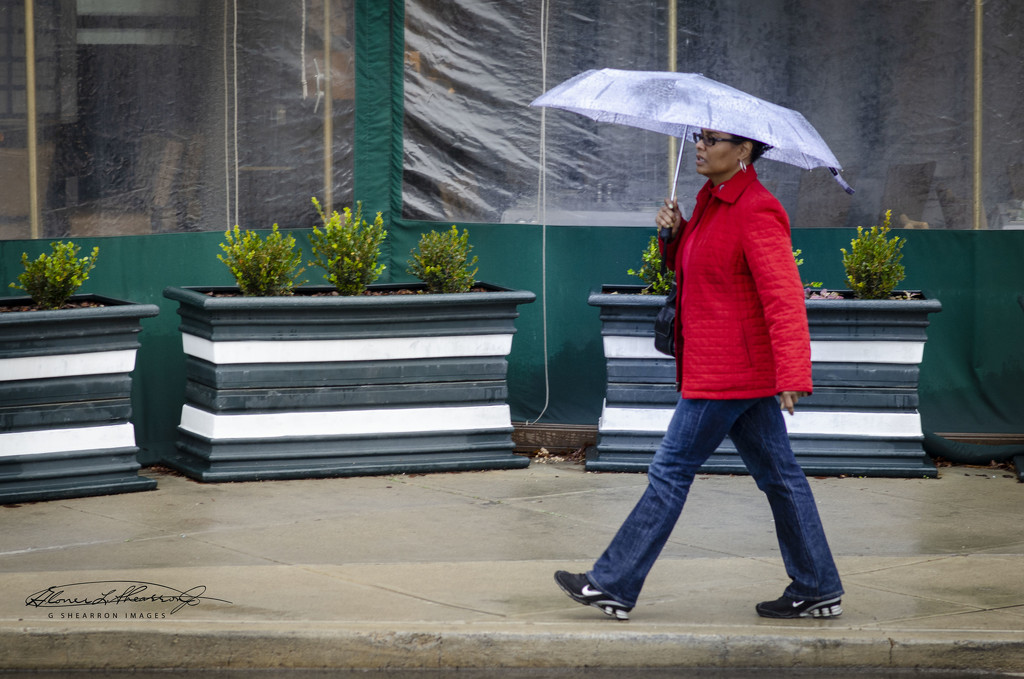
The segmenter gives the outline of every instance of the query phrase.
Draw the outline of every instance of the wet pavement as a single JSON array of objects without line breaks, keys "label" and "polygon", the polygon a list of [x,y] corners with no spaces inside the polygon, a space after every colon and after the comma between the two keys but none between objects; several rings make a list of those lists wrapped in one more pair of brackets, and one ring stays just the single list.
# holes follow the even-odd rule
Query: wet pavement
[{"label": "wet pavement", "polygon": [[0,674],[5,679],[181,679],[185,677],[197,677],[201,679],[822,679],[826,677],[830,679],[998,679],[1002,677],[1021,676],[1016,674],[938,670],[837,670],[832,668],[786,669],[757,668],[753,669],[657,668],[601,668],[529,669],[502,668],[489,670],[469,669],[435,670],[237,670],[228,671],[164,670],[151,672],[86,670],[82,671],[59,671],[17,672]]},{"label": "wet pavement", "polygon": [[[616,622],[563,596],[551,578],[554,569],[585,570],[601,552],[646,485],[643,474],[587,473],[575,463],[534,464],[520,470],[241,483],[203,484],[156,469],[142,471],[159,481],[157,491],[0,507],[0,669],[208,670],[202,677],[347,678],[344,668],[393,672],[395,677],[480,677],[504,676],[605,678],[596,668],[618,668],[615,677],[688,677],[686,667],[712,678],[829,676],[869,667],[873,673],[853,677],[899,679],[909,670],[981,671],[1024,672],[1024,488],[1010,472],[962,467],[942,468],[939,479],[811,478],[811,482],[846,588],[841,619],[773,621],[756,617],[754,603],[778,596],[786,584],[768,505],[748,476],[700,476],[685,511],[628,622]],[[329,668],[331,672],[307,674],[296,668]]]}]

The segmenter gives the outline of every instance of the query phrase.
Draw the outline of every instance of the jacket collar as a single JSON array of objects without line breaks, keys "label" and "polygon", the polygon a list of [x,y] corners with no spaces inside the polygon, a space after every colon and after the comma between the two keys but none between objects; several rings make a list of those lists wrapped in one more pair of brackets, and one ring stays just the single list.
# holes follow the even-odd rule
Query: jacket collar
[{"label": "jacket collar", "polygon": [[752,164],[747,166],[746,172],[740,171],[735,174],[728,180],[720,184],[713,188],[709,179],[700,193],[707,193],[707,197],[714,197],[731,204],[736,202],[748,186],[752,183],[757,180],[757,172]]}]

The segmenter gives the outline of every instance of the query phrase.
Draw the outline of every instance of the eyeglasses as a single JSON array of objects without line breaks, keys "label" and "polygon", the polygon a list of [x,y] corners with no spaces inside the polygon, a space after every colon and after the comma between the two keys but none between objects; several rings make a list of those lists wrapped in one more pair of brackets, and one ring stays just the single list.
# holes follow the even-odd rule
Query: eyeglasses
[{"label": "eyeglasses", "polygon": [[727,138],[713,137],[708,134],[693,132],[693,139],[695,144],[702,141],[706,147],[711,147],[720,142],[730,142],[736,144],[742,144],[745,140],[733,137]]}]

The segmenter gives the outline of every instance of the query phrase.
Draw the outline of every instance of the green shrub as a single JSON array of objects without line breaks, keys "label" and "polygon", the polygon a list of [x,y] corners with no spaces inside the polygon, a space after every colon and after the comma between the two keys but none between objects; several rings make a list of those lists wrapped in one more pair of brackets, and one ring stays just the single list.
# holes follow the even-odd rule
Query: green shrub
[{"label": "green shrub", "polygon": [[675,272],[662,267],[662,254],[658,244],[657,236],[651,236],[647,246],[642,255],[642,265],[638,271],[631,269],[627,271],[627,275],[639,277],[648,287],[641,294],[665,295],[669,293],[670,287],[675,278]]},{"label": "green shrub", "polygon": [[334,286],[341,295],[349,296],[362,294],[385,270],[385,266],[378,263],[382,244],[387,234],[383,224],[382,213],[378,212],[372,225],[362,219],[361,202],[357,202],[357,209],[354,216],[348,207],[343,209],[344,221],[336,210],[328,219],[316,198],[312,198],[323,223],[323,230],[315,226],[310,237],[314,259],[309,263],[325,269],[324,278]]},{"label": "green shrub", "polygon": [[22,254],[21,261],[25,271],[17,277],[18,283],[11,283],[10,287],[25,290],[39,308],[50,310],[62,308],[68,300],[84,283],[95,264],[99,249],[95,246],[90,255],[82,258],[77,257],[80,247],[70,242],[55,242],[50,243],[51,249],[50,254],[42,253],[37,259],[30,261],[26,252]]},{"label": "green shrub", "polygon": [[475,266],[479,257],[468,258],[473,246],[468,244],[468,230],[464,230],[460,236],[457,226],[452,225],[451,229],[443,232],[431,231],[422,235],[417,250],[410,251],[413,257],[408,260],[409,267],[406,272],[425,282],[430,293],[459,293],[469,291],[474,283],[477,270]]},{"label": "green shrub", "polygon": [[225,232],[226,243],[219,244],[224,253],[217,258],[229,268],[243,296],[285,296],[293,294],[292,287],[302,284],[294,279],[305,270],[299,268],[301,254],[295,251],[296,241],[291,234],[283,235],[274,223],[271,233],[264,240],[258,233],[249,230],[241,231],[237,225],[233,229]]},{"label": "green shrub", "polygon": [[[823,282],[803,282],[802,284],[805,289],[805,295],[809,295],[815,289],[823,288]],[[804,262],[803,258],[801,257],[802,251],[801,249],[794,249],[793,252],[795,263],[798,268],[802,266]]]},{"label": "green shrub", "polygon": [[887,210],[882,226],[873,226],[866,232],[862,226],[857,226],[857,237],[851,241],[851,248],[849,252],[842,248],[844,266],[847,276],[847,283],[857,299],[888,299],[895,288],[904,278],[905,270],[900,262],[902,258],[902,248],[906,240],[898,237],[887,238],[890,230],[891,210]]}]

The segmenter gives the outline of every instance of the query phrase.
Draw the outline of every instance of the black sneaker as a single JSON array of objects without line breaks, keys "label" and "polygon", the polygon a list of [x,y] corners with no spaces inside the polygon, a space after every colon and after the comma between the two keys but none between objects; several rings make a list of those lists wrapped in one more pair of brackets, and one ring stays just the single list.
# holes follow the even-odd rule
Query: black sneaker
[{"label": "black sneaker", "polygon": [[579,603],[597,608],[609,616],[623,621],[629,619],[628,613],[631,609],[593,586],[585,574],[572,574],[560,570],[555,573],[555,581],[566,594]]},{"label": "black sneaker", "polygon": [[756,605],[756,612],[762,617],[788,619],[806,617],[824,618],[837,617],[842,614],[841,601],[840,597],[816,600],[796,600],[783,596],[774,601],[760,603]]}]

